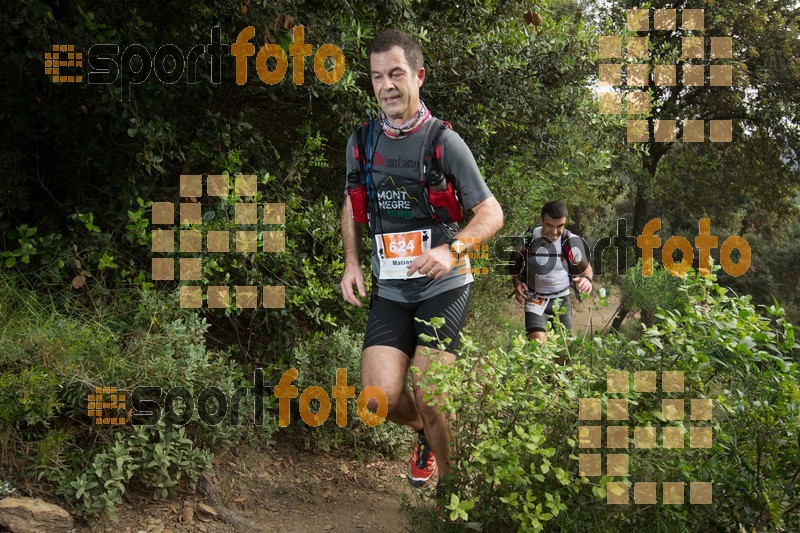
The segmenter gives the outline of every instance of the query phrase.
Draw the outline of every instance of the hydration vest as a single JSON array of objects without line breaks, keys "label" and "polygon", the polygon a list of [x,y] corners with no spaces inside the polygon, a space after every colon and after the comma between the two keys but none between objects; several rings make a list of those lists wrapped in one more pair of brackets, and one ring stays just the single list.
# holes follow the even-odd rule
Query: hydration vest
[{"label": "hydration vest", "polygon": [[[454,176],[445,174],[442,162],[443,151],[441,140],[446,129],[452,129],[451,124],[432,117],[421,146],[419,176],[417,184],[408,188],[418,192],[419,198],[411,214],[411,219],[424,220],[432,220],[435,224],[461,222],[463,216],[458,198],[453,184]],[[356,134],[356,144],[353,148],[354,159],[359,162],[359,170],[351,172],[348,176],[348,192],[351,202],[352,216],[357,221],[369,225],[372,232],[372,222],[379,216],[376,199],[377,189],[371,174],[373,140],[372,129],[381,127],[379,119],[375,119],[362,124]],[[435,190],[431,187],[431,183],[440,183]]]},{"label": "hydration vest", "polygon": [[[528,280],[528,263],[534,256],[535,250],[532,249],[534,242],[542,237],[535,237],[535,231],[536,227],[530,227],[523,235],[523,245],[517,258],[514,267],[514,271],[520,272],[517,276],[519,280],[527,285],[530,291],[535,291],[535,270],[532,270],[532,277]],[[561,250],[556,253],[549,252],[546,254],[535,254],[539,257],[545,255],[548,257],[555,257],[563,263],[565,272],[567,273],[570,286],[573,286],[572,277],[580,275],[582,272],[577,271],[580,266],[573,263],[574,258],[571,244],[569,242],[572,235],[567,229],[564,229],[561,236]],[[530,234],[530,238],[524,239],[528,234]],[[539,296],[550,296],[547,294],[542,294]],[[531,281],[530,285],[527,281]]]}]

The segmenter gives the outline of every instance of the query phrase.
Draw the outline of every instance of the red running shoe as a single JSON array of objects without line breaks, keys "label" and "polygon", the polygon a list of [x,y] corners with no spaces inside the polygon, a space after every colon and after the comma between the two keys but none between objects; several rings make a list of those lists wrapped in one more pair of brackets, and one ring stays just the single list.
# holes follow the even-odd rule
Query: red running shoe
[{"label": "red running shoe", "polygon": [[435,457],[425,437],[420,436],[416,446],[410,458],[408,474],[408,479],[412,486],[417,487],[422,487],[430,480],[437,471],[437,465]]}]

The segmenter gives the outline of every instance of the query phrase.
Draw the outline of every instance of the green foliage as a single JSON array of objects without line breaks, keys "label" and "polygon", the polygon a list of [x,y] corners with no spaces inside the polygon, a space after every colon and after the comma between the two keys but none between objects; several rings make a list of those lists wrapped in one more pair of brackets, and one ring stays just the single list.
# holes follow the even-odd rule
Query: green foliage
[{"label": "green foliage", "polygon": [[[625,209],[634,215],[633,228],[636,234],[652,216],[668,216],[676,225],[682,222],[693,228],[700,216],[711,216],[713,223],[727,224],[741,215],[758,214],[757,218],[793,210],[800,185],[800,131],[789,117],[797,116],[798,102],[796,88],[800,75],[800,63],[792,59],[800,52],[798,16],[800,9],[793,0],[767,0],[743,2],[722,1],[705,4],[704,29],[707,35],[730,36],[734,44],[731,58],[723,62],[732,70],[732,85],[728,87],[706,85],[693,87],[651,85],[647,88],[654,119],[687,120],[732,119],[732,142],[684,143],[679,135],[676,143],[628,143],[620,154],[619,173],[630,186]],[[674,32],[662,32],[650,24],[648,34],[650,64],[676,64],[679,72],[684,61],[680,56],[681,38],[689,34],[679,26]],[[638,2],[606,3],[601,11],[605,27],[600,34],[612,31],[616,34],[625,26],[625,8],[642,7]],[[654,9],[675,8],[674,1],[653,0],[646,6]],[[730,228],[737,233],[759,222],[745,220],[741,228]],[[696,64],[709,65],[717,60],[708,55]]]},{"label": "green foliage", "polygon": [[22,445],[24,449],[29,450],[26,472],[31,478],[44,481],[57,486],[63,475],[69,470],[71,465],[79,461],[78,450],[74,445],[76,434],[75,428],[66,426],[51,429],[36,439],[30,439],[28,446]]},{"label": "green foliage", "polygon": [[4,372],[0,377],[0,423],[4,426],[30,426],[47,422],[59,406],[58,397],[58,388],[59,380],[42,368],[36,367],[23,368],[19,373]]},{"label": "green foliage", "polygon": [[651,276],[644,276],[641,260],[635,266],[629,269],[627,273],[619,278],[621,296],[627,308],[633,311],[638,310],[641,314],[642,322],[647,325],[651,324],[658,309],[676,310],[681,309],[687,304],[687,298],[685,293],[679,290],[681,279],[672,275],[664,268],[660,266],[655,266]]},{"label": "green foliage", "polygon": [[[617,213],[643,223],[651,206],[672,206],[663,216],[680,233],[693,229],[702,214],[726,221],[726,232],[746,235],[754,250],[753,276],[735,281],[737,290],[751,291],[759,304],[794,296],[797,284],[786,268],[796,251],[796,230],[770,234],[763,216],[796,201],[798,136],[790,117],[797,116],[797,8],[792,0],[717,3],[707,9],[706,34],[734,36],[735,88],[694,88],[678,99],[672,88],[653,87],[650,94],[667,119],[736,117],[733,143],[624,144],[624,117],[598,115],[593,91],[598,36],[609,31],[594,15],[623,28],[625,9],[638,3],[610,3],[602,14],[585,2],[558,0],[448,3],[407,0],[384,3],[290,0],[280,4],[182,1],[165,11],[159,3],[10,1],[0,7],[5,68],[0,74],[9,120],[0,133],[0,162],[5,178],[0,207],[3,271],[12,278],[0,280],[0,369],[4,385],[0,408],[9,415],[0,435],[26,472],[50,482],[75,481],[110,444],[100,433],[69,421],[83,415],[85,395],[99,384],[217,385],[229,393],[244,379],[233,359],[269,368],[289,353],[311,385],[332,382],[334,360],[356,378],[359,344],[342,330],[363,323],[361,311],[343,304],[337,289],[342,270],[338,220],[344,173],[343,146],[368,107],[376,108],[368,77],[367,44],[383,28],[408,29],[422,41],[427,73],[422,95],[435,115],[450,121],[471,146],[489,184],[506,212],[506,234],[517,234],[535,222],[542,202],[559,196],[569,204],[572,223],[583,236],[606,234]],[[203,263],[202,284],[286,285],[287,308],[279,310],[204,310],[197,314],[178,309],[174,284],[150,280],[152,201],[178,201],[178,175],[199,173],[259,175],[259,200],[287,204],[286,254],[220,254]],[[305,25],[307,44],[333,43],[343,48],[347,63],[343,80],[330,86],[315,80],[312,61],[305,61],[305,83],[262,84],[255,75],[251,58],[247,84],[237,87],[231,77],[232,57],[225,58],[221,85],[212,84],[207,66],[198,67],[196,83],[161,84],[153,74],[141,85],[53,84],[43,73],[43,52],[56,43],[73,43],[85,53],[94,43],[141,44],[152,52],[169,42],[186,51],[208,40],[211,27],[220,26],[224,43],[232,43],[241,27],[257,27],[256,42],[290,43],[293,24]],[[467,472],[474,492],[446,502],[456,517],[489,517],[490,504],[505,510],[500,523],[535,525],[524,512],[526,504],[541,524],[568,520],[549,511],[550,500],[521,486],[537,484],[508,467],[498,473],[515,488],[500,497],[483,497],[483,474]],[[626,293],[646,317],[641,350],[649,359],[665,341],[645,334],[662,324],[656,315],[691,307],[691,296],[673,290],[683,282],[657,273],[654,280],[628,279]],[[638,360],[626,343],[605,336],[590,343],[572,342],[573,356],[620,366]],[[757,477],[759,488],[745,480],[762,507],[748,501],[741,523],[762,525],[766,508],[777,524],[788,508],[775,486]],[[242,431],[228,426],[208,427],[193,420],[185,432],[200,449],[229,445]],[[549,448],[560,458],[573,451],[562,444],[527,450],[514,428],[496,434],[522,461],[539,466]],[[203,200],[207,229],[233,231],[233,196]],[[656,63],[676,63],[679,39],[666,31],[649,35]],[[533,439],[569,434],[569,422],[549,415],[522,428]],[[747,365],[727,329],[711,377],[720,377],[722,363]],[[782,407],[765,419],[781,418],[791,386],[781,372],[771,377],[779,393],[753,389]],[[497,303],[476,299],[472,318],[492,332],[516,326],[490,326]],[[358,443],[380,435],[388,449],[403,440],[387,423],[356,437]],[[549,491],[576,508],[571,484],[564,489],[551,470],[543,475]],[[572,529],[595,523],[605,508],[590,499]],[[109,510],[118,496],[98,487],[86,505]],[[44,395],[41,404],[24,404],[10,392],[15,386]],[[308,432],[325,447],[344,440],[344,432]],[[500,349],[548,358],[549,350],[508,346],[507,334]],[[55,302],[20,287],[67,289]],[[544,363],[567,394],[566,380],[581,377]],[[528,372],[519,355],[502,362],[498,351],[496,364]],[[526,26],[524,14],[532,8],[543,16],[541,26]],[[693,337],[686,352],[717,353]],[[492,353],[493,337],[480,338],[481,353]],[[141,456],[142,451],[126,452],[127,439],[114,457]],[[502,397],[493,406],[498,416],[507,416]],[[524,398],[517,381],[502,386]],[[730,479],[731,501],[742,493]],[[758,322],[753,338],[770,328]],[[670,2],[653,2],[651,8],[674,7]],[[126,486],[127,467],[115,482]],[[263,438],[275,430],[272,416]],[[111,462],[98,465],[107,476]]]},{"label": "green foliage", "polygon": [[[734,297],[712,279],[693,275],[678,280],[683,304],[678,308],[656,310],[652,326],[644,327],[638,342],[611,334],[588,339],[566,338],[560,326],[544,347],[518,336],[511,348],[477,351],[471,339],[465,338],[461,358],[452,366],[433,365],[424,380],[426,388],[446,396],[442,408],[450,417],[457,413],[453,428],[453,474],[445,478],[438,495],[440,509],[446,508],[452,525],[533,531],[545,528],[614,530],[646,528],[654,531],[693,530],[796,530],[800,524],[797,457],[800,452],[800,345],[796,341],[797,328],[790,324],[778,304],[757,310],[747,297]],[[713,420],[707,423],[685,420],[680,426],[710,425],[713,437],[712,449],[631,449],[629,481],[711,481],[713,485],[713,514],[703,505],[629,507],[631,512],[614,512],[606,503],[606,483],[627,478],[577,476],[578,454],[588,452],[577,445],[579,398],[600,398],[606,405],[606,370],[684,371],[687,413],[690,398],[713,399]],[[675,394],[630,392],[612,397],[628,399],[630,427],[675,425],[663,419],[661,400]],[[555,364],[555,358],[569,358],[568,367]],[[417,514],[429,516],[424,505]]]},{"label": "green foliage", "polygon": [[751,294],[756,303],[769,304],[776,297],[786,310],[788,318],[796,324],[800,319],[800,291],[795,290],[800,283],[800,272],[790,266],[800,262],[800,207],[788,212],[776,213],[769,217],[760,218],[754,217],[753,224],[742,235],[748,242],[751,247],[751,266],[749,272],[738,278],[726,277],[725,281],[738,292]]},{"label": "green foliage", "polygon": [[37,232],[37,227],[31,228],[24,224],[17,228],[15,232],[9,232],[6,237],[17,241],[18,248],[14,250],[7,250],[2,253],[5,260],[5,266],[8,268],[15,266],[18,261],[26,264],[30,262],[30,257],[36,253],[35,239],[33,239]]},{"label": "green foliage", "polygon": [[86,422],[87,396],[97,388],[115,386],[129,397],[137,386],[158,386],[165,392],[180,385],[195,394],[213,385],[230,398],[238,387],[247,384],[241,369],[225,354],[207,350],[204,337],[209,325],[195,313],[178,308],[176,294],[142,293],[133,308],[106,306],[91,313],[75,307],[74,301],[57,294],[48,303],[35,293],[15,286],[15,278],[0,275],[0,311],[3,317],[0,333],[0,441],[3,445],[0,468],[29,490],[33,479],[55,489],[80,513],[115,513],[115,508],[131,485],[142,487],[158,498],[165,498],[183,483],[196,481],[198,474],[209,471],[211,454],[239,442],[245,431],[256,433],[266,442],[278,426],[267,404],[264,427],[252,428],[247,421],[247,401],[242,402],[243,422],[233,427],[228,419],[215,426],[201,422],[197,409],[185,427],[166,427],[163,418],[153,426],[96,426]]},{"label": "green foliage", "polygon": [[586,385],[586,369],[574,369],[574,376],[554,364],[556,342],[541,348],[520,335],[509,349],[496,348],[485,352],[479,351],[470,338],[464,336],[460,359],[451,367],[434,363],[422,382],[423,388],[447,396],[442,409],[453,419],[454,473],[444,480],[442,495],[450,495],[450,520],[476,522],[504,529],[513,526],[525,530],[538,530],[568,509],[562,502],[580,488],[571,470],[574,427],[565,415],[564,406],[577,398],[581,387]]},{"label": "green foliage", "polygon": [[[504,276],[500,273],[493,272],[488,276],[477,277],[471,286],[469,314],[467,324],[472,331],[480,331],[484,333],[472,339],[480,349],[487,352],[499,345],[504,347],[509,346],[520,330],[524,330],[524,314],[522,306],[515,306],[516,302],[512,300],[511,294],[513,287],[510,276]],[[509,304],[516,311],[509,316]]]},{"label": "green foliage", "polygon": [[208,451],[197,448],[193,440],[187,437],[185,429],[168,430],[162,421],[155,426],[137,427],[131,434],[116,433],[114,443],[102,452],[95,455],[91,465],[73,480],[64,479],[58,491],[85,513],[90,514],[103,512],[113,516],[131,480],[137,478],[153,490],[153,499],[163,499],[172,493],[182,479],[188,479],[192,485],[198,480],[200,474],[211,472],[211,455]]}]

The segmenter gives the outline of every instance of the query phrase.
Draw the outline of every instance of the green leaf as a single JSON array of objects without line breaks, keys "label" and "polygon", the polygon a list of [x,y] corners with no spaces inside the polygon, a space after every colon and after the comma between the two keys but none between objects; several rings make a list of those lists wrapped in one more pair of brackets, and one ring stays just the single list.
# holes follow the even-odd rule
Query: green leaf
[{"label": "green leaf", "polygon": [[439,329],[445,325],[445,319],[442,317],[433,317],[430,321],[431,324],[434,329]]}]

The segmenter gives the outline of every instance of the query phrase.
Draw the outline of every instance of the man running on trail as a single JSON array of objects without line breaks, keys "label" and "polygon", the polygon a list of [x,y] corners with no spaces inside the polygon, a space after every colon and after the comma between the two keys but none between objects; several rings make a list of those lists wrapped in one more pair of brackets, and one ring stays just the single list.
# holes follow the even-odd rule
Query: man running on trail
[{"label": "man running on trail", "polygon": [[570,287],[573,282],[578,292],[586,294],[591,293],[593,272],[581,238],[565,229],[568,214],[566,205],[559,201],[549,201],[543,207],[541,213],[542,225],[528,230],[523,236],[524,245],[515,270],[520,274],[513,277],[516,298],[519,303],[525,305],[525,325],[528,338],[542,343],[546,342],[546,326],[548,319],[554,317],[553,305],[557,300],[565,311],[560,320],[568,330],[572,328],[572,309],[570,297]]},{"label": "man running on trail", "polygon": [[[366,295],[364,277],[359,261],[362,223],[367,221],[372,245],[372,293],[362,355],[362,386],[378,386],[388,397],[388,420],[409,426],[419,434],[409,466],[409,480],[415,487],[427,483],[439,467],[441,475],[449,472],[450,424],[437,407],[424,401],[417,374],[412,375],[413,393],[405,384],[410,364],[425,372],[432,358],[452,364],[467,311],[472,277],[464,267],[469,265],[464,255],[478,243],[485,243],[502,227],[503,211],[485,184],[473,156],[461,137],[433,116],[418,95],[426,76],[420,45],[406,33],[390,29],[377,36],[370,46],[370,78],[381,109],[380,118],[365,125],[350,137],[347,148],[347,194],[341,218],[345,265],[341,288],[344,300],[360,308]],[[421,333],[436,337],[434,330],[414,319],[430,320],[442,316],[446,322],[438,332],[439,339],[451,339],[445,350],[438,350],[438,343],[420,340]],[[456,222],[461,219],[461,209],[456,201],[456,191],[461,205],[475,214],[461,231]],[[435,138],[440,140],[432,151],[425,145]],[[378,407],[375,401],[368,407],[373,411]]]}]

